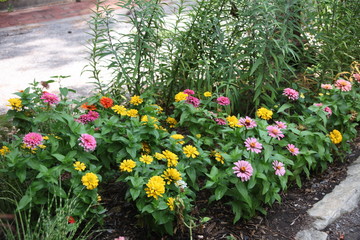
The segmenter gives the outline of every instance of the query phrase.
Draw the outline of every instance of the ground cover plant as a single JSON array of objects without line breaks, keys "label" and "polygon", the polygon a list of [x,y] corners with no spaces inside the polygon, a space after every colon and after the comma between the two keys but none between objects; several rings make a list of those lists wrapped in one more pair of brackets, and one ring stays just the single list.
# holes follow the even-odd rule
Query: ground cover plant
[{"label": "ground cover plant", "polygon": [[[3,141],[0,151],[0,174],[9,184],[3,186],[23,186],[24,192],[0,196],[9,203],[1,205],[4,210],[12,209],[16,214],[17,234],[23,236],[41,236],[45,228],[51,228],[55,239],[59,236],[58,232],[67,232],[58,239],[87,236],[87,229],[96,221],[101,225],[108,211],[102,202],[104,185],[121,183],[127,186],[124,198],[136,207],[138,224],[152,232],[171,235],[175,232],[188,231],[191,239],[193,229],[209,219],[195,219],[192,209],[198,193],[206,191],[210,203],[218,201],[231,206],[233,223],[265,212],[265,207],[281,201],[281,193],[294,183],[301,187],[303,177],[309,177],[313,172],[325,170],[335,157],[340,158],[349,150],[349,142],[355,137],[359,116],[360,65],[351,54],[356,54],[356,42],[351,50],[338,56],[342,59],[326,66],[328,51],[335,42],[327,37],[331,23],[322,21],[331,13],[335,20],[338,12],[333,9],[346,9],[351,15],[356,9],[347,9],[353,2],[347,1],[338,8],[319,8],[337,3],[330,1],[316,1],[319,9],[307,9],[309,3],[301,1],[199,1],[189,13],[185,2],[179,1],[174,25],[169,28],[165,24],[165,10],[160,1],[137,1],[119,1],[119,5],[129,10],[126,17],[135,26],[130,34],[123,35],[111,29],[114,11],[106,7],[98,7],[92,19],[89,64],[97,92],[85,98],[70,99],[68,94],[74,90],[61,87],[56,94],[47,89],[54,80],[39,83],[35,82],[10,99],[7,115],[14,127]],[[112,70],[113,77],[107,85],[101,79],[102,67]],[[39,217],[60,225],[33,224]],[[319,36],[309,30],[313,25],[327,29],[313,28],[324,34]],[[346,71],[342,65],[351,63],[350,70]],[[340,74],[328,76],[338,69]],[[11,230],[3,233],[14,236]],[[26,224],[20,220],[25,216]]]}]

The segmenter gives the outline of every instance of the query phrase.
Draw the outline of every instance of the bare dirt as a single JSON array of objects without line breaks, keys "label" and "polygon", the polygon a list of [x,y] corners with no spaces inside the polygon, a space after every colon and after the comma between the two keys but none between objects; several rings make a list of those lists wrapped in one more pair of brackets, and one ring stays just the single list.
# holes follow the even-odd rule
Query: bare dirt
[{"label": "bare dirt", "polygon": [[[321,173],[315,173],[311,179],[304,179],[302,189],[292,185],[287,192],[282,194],[282,202],[267,208],[267,215],[259,215],[247,221],[240,221],[236,224],[232,224],[233,215],[229,207],[219,202],[208,205],[207,200],[206,193],[199,193],[194,212],[197,218],[206,217],[210,217],[211,220],[193,230],[193,239],[209,239],[213,240],[217,239],[248,240],[285,240],[294,239],[297,232],[309,226],[310,220],[307,215],[306,211],[319,201],[346,177],[347,167],[360,156],[360,136],[352,144],[352,152],[343,161],[337,160],[329,166],[325,172]],[[178,231],[174,236],[160,236],[138,225],[139,221],[135,207],[131,204],[124,201],[123,197],[126,191],[126,185],[119,183],[112,183],[104,193],[104,202],[109,214],[102,229],[106,229],[97,239],[113,239],[122,235],[128,239],[148,239],[175,240],[190,239],[188,231],[182,232]],[[353,212],[344,215],[327,227],[324,231],[328,233],[330,240],[360,240],[360,208],[356,208]],[[199,211],[205,209],[205,211]]]}]

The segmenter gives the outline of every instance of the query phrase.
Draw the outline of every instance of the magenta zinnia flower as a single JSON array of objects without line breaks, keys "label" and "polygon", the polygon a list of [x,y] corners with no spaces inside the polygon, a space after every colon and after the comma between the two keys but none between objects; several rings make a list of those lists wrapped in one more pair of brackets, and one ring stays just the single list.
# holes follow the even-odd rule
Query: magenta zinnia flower
[{"label": "magenta zinnia flower", "polygon": [[31,132],[27,134],[23,137],[23,143],[28,146],[32,148],[36,148],[35,147],[42,144],[43,138],[41,134],[33,132]]},{"label": "magenta zinnia flower", "polygon": [[281,131],[277,126],[269,126],[266,128],[268,131],[269,136],[274,137],[272,138],[277,138],[279,140],[284,137],[284,133],[283,135]]},{"label": "magenta zinnia flower", "polygon": [[188,96],[186,99],[186,102],[193,105],[195,107],[199,107],[200,103],[200,100],[197,98],[192,96]]},{"label": "magenta zinnia flower", "polygon": [[335,87],[341,90],[342,91],[350,91],[352,87],[351,83],[350,82],[343,79],[340,79],[335,82]]},{"label": "magenta zinnia flower", "polygon": [[325,107],[323,110],[327,113],[327,117],[330,117],[332,115],[332,111],[330,107]]},{"label": "magenta zinnia flower", "polygon": [[186,94],[190,95],[194,95],[195,93],[193,90],[189,89],[185,89],[183,92]]},{"label": "magenta zinnia flower", "polygon": [[234,163],[235,167],[231,168],[234,170],[234,174],[236,174],[236,176],[240,178],[242,182],[247,181],[249,180],[253,173],[253,169],[250,163],[246,161],[242,160],[239,161]]},{"label": "magenta zinnia flower", "polygon": [[287,97],[289,98],[287,99],[293,100],[297,100],[299,98],[299,94],[296,90],[289,88],[287,88],[283,90],[283,95]]},{"label": "magenta zinnia flower", "polygon": [[287,127],[286,123],[279,121],[275,121],[276,124],[279,129],[286,129]]},{"label": "magenta zinnia flower", "polygon": [[299,149],[297,148],[292,144],[288,144],[286,148],[287,148],[290,153],[295,156],[299,154]]},{"label": "magenta zinnia flower", "polygon": [[215,120],[218,125],[227,125],[227,123],[225,119],[217,118]]},{"label": "magenta zinnia flower", "polygon": [[245,148],[246,146],[247,150],[249,150],[256,153],[260,153],[262,148],[262,144],[258,142],[256,138],[247,138],[245,142],[244,142],[245,144]]},{"label": "magenta zinnia flower", "polygon": [[95,138],[91,135],[87,134],[81,134],[81,136],[78,140],[80,141],[79,145],[83,147],[85,151],[89,152],[90,151],[94,151],[96,147],[96,142]]},{"label": "magenta zinnia flower", "polygon": [[95,111],[90,111],[86,114],[81,115],[78,119],[75,119],[75,121],[79,122],[83,124],[84,124],[94,121],[99,118],[99,113]]},{"label": "magenta zinnia flower", "polygon": [[229,98],[221,96],[217,98],[217,102],[220,106],[221,105],[225,106],[230,104],[230,102]]},{"label": "magenta zinnia flower", "polygon": [[249,128],[253,128],[257,126],[257,125],[255,121],[256,120],[251,119],[250,117],[246,116],[245,118],[241,118],[239,119],[239,123],[244,126],[248,129]]},{"label": "magenta zinnia flower", "polygon": [[353,76],[358,83],[360,83],[360,74],[356,73],[354,74],[353,75]]},{"label": "magenta zinnia flower", "polygon": [[321,84],[321,88],[328,90],[334,89],[332,88],[334,87],[330,84]]},{"label": "magenta zinnia flower", "polygon": [[324,104],[321,103],[314,103],[314,106],[320,107]]},{"label": "magenta zinnia flower", "polygon": [[59,99],[57,95],[51,93],[45,92],[43,92],[42,96],[40,98],[41,100],[42,98],[45,103],[54,104],[58,104],[60,100]]},{"label": "magenta zinnia flower", "polygon": [[276,160],[272,163],[273,167],[274,171],[275,169],[275,175],[281,176],[285,175],[286,169],[285,171],[284,164]]}]

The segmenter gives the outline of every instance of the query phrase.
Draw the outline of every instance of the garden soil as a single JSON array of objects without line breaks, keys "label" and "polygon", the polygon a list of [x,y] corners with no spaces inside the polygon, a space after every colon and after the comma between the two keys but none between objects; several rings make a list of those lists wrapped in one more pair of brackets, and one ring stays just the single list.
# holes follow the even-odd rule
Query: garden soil
[{"label": "garden soil", "polygon": [[[219,202],[208,204],[209,196],[207,192],[199,192],[192,215],[199,219],[206,217],[211,219],[204,224],[199,224],[193,231],[193,239],[202,239],[215,240],[219,239],[248,240],[293,240],[298,231],[311,227],[311,220],[307,214],[307,210],[311,208],[315,203],[319,201],[337,185],[346,178],[347,167],[360,156],[360,136],[352,144],[352,151],[342,160],[338,159],[333,162],[326,171],[315,173],[311,179],[303,179],[303,186],[300,188],[295,185],[291,186],[287,191],[282,193],[282,202],[266,208],[268,214],[264,215],[261,214],[249,220],[241,220],[235,224],[232,224],[233,215],[230,207]],[[155,240],[159,239],[164,240],[181,240],[190,239],[189,233],[188,229],[179,226],[174,236],[159,236],[150,230],[144,228],[135,208],[132,204],[124,201],[124,197],[126,190],[126,186],[121,183],[112,183],[105,187],[102,194],[103,198],[103,203],[108,210],[108,216],[105,220],[105,225],[101,228],[105,231],[95,239],[113,240],[115,237],[123,236],[127,239],[139,240],[144,239]],[[360,240],[360,208],[358,207],[350,213],[342,216],[324,230],[328,235],[328,240]]]}]

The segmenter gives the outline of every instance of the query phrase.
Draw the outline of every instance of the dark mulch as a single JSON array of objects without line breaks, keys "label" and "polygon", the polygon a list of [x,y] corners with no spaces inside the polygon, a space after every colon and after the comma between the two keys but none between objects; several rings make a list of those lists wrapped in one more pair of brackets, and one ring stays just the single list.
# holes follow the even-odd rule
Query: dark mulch
[{"label": "dark mulch", "polygon": [[[347,167],[360,156],[360,136],[352,143],[352,153],[347,156],[343,162],[338,160],[331,164],[325,172],[316,174],[310,179],[304,179],[302,189],[295,186],[290,187],[286,193],[282,193],[282,202],[267,208],[267,216],[260,215],[247,221],[240,221],[236,224],[232,224],[233,216],[230,207],[219,202],[208,205],[207,201],[208,197],[206,193],[202,192],[198,195],[197,201],[195,205],[194,215],[198,218],[210,216],[211,220],[193,230],[193,239],[231,239],[252,240],[250,239],[283,240],[294,239],[297,232],[307,226],[309,222],[307,218],[306,211],[319,201],[346,177]],[[149,230],[141,226],[141,221],[138,217],[136,209],[133,205],[124,201],[124,197],[126,190],[126,185],[119,183],[113,183],[108,186],[103,194],[103,198],[105,206],[108,210],[108,216],[105,220],[105,225],[101,227],[104,231],[98,239],[113,239],[120,236],[124,236],[128,239],[149,239],[176,240],[189,239],[189,231],[183,232],[179,231],[173,236],[159,236]],[[327,229],[330,239],[336,239],[340,240],[342,236],[360,229],[360,209],[350,217],[337,221]],[[354,223],[354,219],[358,219],[358,224]]]}]

